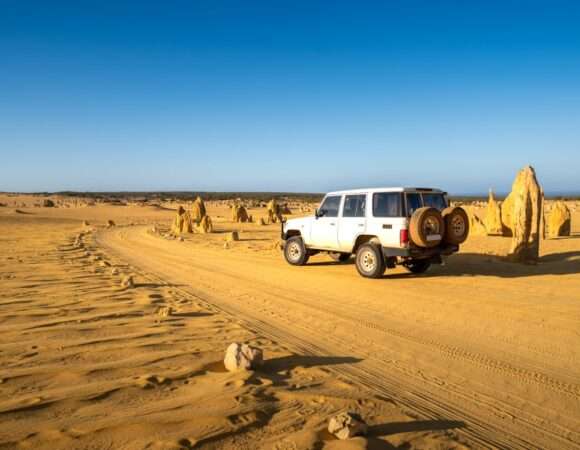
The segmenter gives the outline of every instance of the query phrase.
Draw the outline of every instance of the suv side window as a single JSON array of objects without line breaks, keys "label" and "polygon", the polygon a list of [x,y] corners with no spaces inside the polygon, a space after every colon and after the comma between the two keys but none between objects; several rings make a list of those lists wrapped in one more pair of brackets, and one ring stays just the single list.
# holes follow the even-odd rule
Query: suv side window
[{"label": "suv side window", "polygon": [[366,194],[362,194],[360,195],[346,195],[343,210],[343,217],[365,217]]},{"label": "suv side window", "polygon": [[423,194],[423,198],[424,206],[428,206],[441,210],[445,209],[447,206],[445,198],[443,194]]},{"label": "suv side window", "polygon": [[398,192],[387,192],[383,193],[377,193],[373,194],[373,217],[402,217],[402,194]]},{"label": "suv side window", "polygon": [[415,211],[423,206],[422,203],[421,195],[417,193],[409,193],[406,195],[407,201],[407,216],[411,216]]},{"label": "suv side window", "polygon": [[338,213],[340,204],[341,196],[329,196],[325,198],[325,199],[319,209],[319,210],[323,217],[338,217]]}]

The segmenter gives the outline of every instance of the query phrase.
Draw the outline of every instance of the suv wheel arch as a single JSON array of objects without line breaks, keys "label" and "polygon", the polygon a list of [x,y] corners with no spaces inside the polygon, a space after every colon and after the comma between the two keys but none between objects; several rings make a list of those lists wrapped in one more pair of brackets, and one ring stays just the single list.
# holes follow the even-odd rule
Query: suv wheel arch
[{"label": "suv wheel arch", "polygon": [[360,247],[361,246],[367,243],[377,244],[375,245],[381,246],[380,240],[377,236],[373,235],[368,235],[365,234],[357,236],[353,249],[352,248],[352,253],[356,254],[356,253]]}]

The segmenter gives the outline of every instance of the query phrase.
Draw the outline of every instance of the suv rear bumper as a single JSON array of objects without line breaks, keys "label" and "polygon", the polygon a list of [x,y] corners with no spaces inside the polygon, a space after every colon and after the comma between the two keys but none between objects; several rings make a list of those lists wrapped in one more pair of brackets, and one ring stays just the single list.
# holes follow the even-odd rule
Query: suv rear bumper
[{"label": "suv rear bumper", "polygon": [[438,255],[449,255],[458,251],[459,249],[458,245],[448,244],[431,248],[421,248],[417,247],[403,248],[383,247],[383,253],[385,257],[399,257],[422,258],[427,258]]}]

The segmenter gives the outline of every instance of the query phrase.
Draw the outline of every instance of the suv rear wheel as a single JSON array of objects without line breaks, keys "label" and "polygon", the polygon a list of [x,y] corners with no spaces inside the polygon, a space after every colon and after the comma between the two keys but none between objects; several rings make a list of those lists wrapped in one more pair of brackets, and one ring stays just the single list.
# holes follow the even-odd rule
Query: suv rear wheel
[{"label": "suv rear wheel", "polygon": [[356,254],[356,266],[358,271],[361,276],[369,278],[379,278],[384,274],[385,268],[385,263],[381,248],[375,244],[368,243],[360,246]]},{"label": "suv rear wheel", "polygon": [[309,258],[309,256],[304,245],[302,238],[298,236],[294,236],[286,241],[284,248],[284,255],[286,260],[289,264],[298,266],[306,264]]}]

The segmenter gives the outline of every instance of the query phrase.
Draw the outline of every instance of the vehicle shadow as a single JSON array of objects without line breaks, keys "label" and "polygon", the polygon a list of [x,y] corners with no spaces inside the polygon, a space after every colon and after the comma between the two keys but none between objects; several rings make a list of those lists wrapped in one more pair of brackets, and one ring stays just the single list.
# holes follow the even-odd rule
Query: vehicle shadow
[{"label": "vehicle shadow", "polygon": [[425,274],[398,273],[390,274],[386,272],[384,278],[395,278],[424,277],[422,278],[449,276],[492,276],[504,278],[510,278],[529,277],[547,275],[567,275],[580,273],[580,251],[570,251],[572,252],[555,253],[542,256],[536,264],[523,264],[510,261],[508,257],[471,253],[462,253],[450,256],[447,260],[445,266],[434,265]]},{"label": "vehicle shadow", "polygon": [[[392,279],[398,279],[452,276],[493,276],[505,278],[514,278],[547,275],[567,275],[580,273],[580,251],[569,251],[571,252],[553,253],[542,256],[536,264],[524,264],[513,262],[507,257],[492,255],[472,253],[462,253],[453,255],[447,258],[445,266],[433,265],[425,274],[415,274],[408,272],[403,273],[399,271],[395,273],[387,269],[383,278]],[[345,262],[337,262],[332,260],[309,262],[305,267],[316,267],[346,265],[353,266],[356,261],[352,258]]]}]

